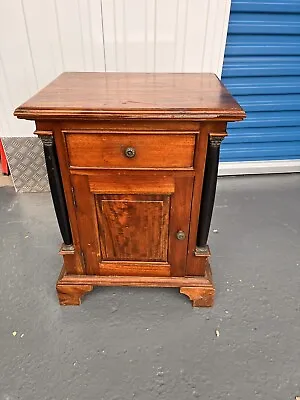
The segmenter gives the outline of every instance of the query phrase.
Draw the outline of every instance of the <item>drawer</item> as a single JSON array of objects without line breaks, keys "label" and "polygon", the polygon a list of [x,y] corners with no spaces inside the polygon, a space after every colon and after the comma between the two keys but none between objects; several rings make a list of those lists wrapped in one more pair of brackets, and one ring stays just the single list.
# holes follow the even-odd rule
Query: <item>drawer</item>
[{"label": "drawer", "polygon": [[144,133],[135,134],[117,133],[66,133],[66,141],[68,152],[70,167],[101,168],[191,168],[193,164],[195,140],[195,134],[189,133],[182,133],[178,134],[174,133],[152,133],[154,134]]}]

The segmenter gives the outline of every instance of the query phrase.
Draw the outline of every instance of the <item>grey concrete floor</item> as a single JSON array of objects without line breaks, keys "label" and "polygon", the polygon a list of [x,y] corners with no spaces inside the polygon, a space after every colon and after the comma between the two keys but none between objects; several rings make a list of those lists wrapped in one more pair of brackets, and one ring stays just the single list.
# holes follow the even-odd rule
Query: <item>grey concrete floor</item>
[{"label": "grey concrete floor", "polygon": [[0,297],[0,400],[82,400],[173,399],[289,400],[300,394],[300,253],[299,230],[300,176],[295,174],[279,176],[223,178],[219,180],[216,204],[212,226],[219,233],[211,233],[212,266],[217,290],[216,303],[212,309],[193,309],[189,300],[176,289],[150,288],[98,288],[88,295],[80,307],[59,307],[55,291],[55,282],[61,266],[61,258],[56,254],[61,241],[49,194],[16,194],[11,187],[0,187],[0,260],[1,264]]}]

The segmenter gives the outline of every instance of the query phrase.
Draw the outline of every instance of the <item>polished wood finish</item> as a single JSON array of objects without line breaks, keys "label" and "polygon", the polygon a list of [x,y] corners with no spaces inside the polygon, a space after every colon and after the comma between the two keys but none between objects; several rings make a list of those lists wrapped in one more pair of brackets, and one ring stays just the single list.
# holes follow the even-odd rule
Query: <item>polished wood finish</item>
[{"label": "polished wood finish", "polygon": [[[193,307],[211,307],[214,303],[215,290],[212,279],[212,275],[210,265],[207,257],[206,256],[205,261],[204,275],[207,283],[207,285],[197,286],[184,286],[180,287],[180,293],[184,294],[189,297],[192,303]],[[201,259],[204,260],[204,258]]]},{"label": "polished wood finish", "polygon": [[91,275],[67,275],[63,267],[58,282],[62,285],[81,285],[104,286],[134,286],[157,287],[200,287],[211,288],[212,286],[210,267],[208,262],[204,276],[194,277],[163,277],[151,276],[147,277],[139,276],[113,276]]},{"label": "polished wood finish", "polygon": [[[146,174],[139,172],[132,171],[130,174],[130,179],[128,179],[128,171],[118,171],[114,172],[110,171],[99,171],[99,174],[89,175],[88,179],[90,191],[95,194],[149,194],[153,194],[153,187],[155,187],[158,194],[171,194],[175,192],[175,181],[173,176],[169,174],[160,174],[151,172],[151,173]],[[74,175],[78,175],[78,171],[71,171]]]},{"label": "polished wood finish", "polygon": [[[115,265],[115,269],[113,274],[117,274],[127,257],[121,257],[121,252],[131,250],[131,261],[143,261],[147,259],[147,263],[140,264],[139,276],[148,276],[150,269],[157,270],[157,264],[153,264],[154,261],[167,261],[171,267],[167,272],[173,276],[184,276],[186,264],[186,254],[188,241],[191,201],[195,171],[180,172],[152,171],[109,171],[96,171],[91,175],[72,174],[72,179],[79,230],[83,236],[81,240],[81,249],[89,274],[102,274],[102,267],[106,272],[106,266],[101,262],[116,259],[112,257],[112,249],[118,250],[119,265]],[[185,240],[177,240],[176,235],[179,230],[184,231],[186,236]],[[113,208],[107,216],[107,204],[108,200]],[[138,252],[145,252],[147,248],[147,252],[142,259],[141,254],[137,256]],[[164,254],[161,258],[157,258],[158,248],[160,253]],[[107,200],[103,211],[102,200]],[[137,270],[135,264],[130,274]],[[130,272],[130,265],[126,265],[126,270]]]},{"label": "polished wood finish", "polygon": [[80,175],[72,175],[73,195],[73,205],[75,210],[80,241],[80,253],[83,265],[87,274],[95,274],[99,273],[100,245],[98,231],[98,224],[96,214],[96,206],[94,198],[89,188],[88,176]]},{"label": "polished wood finish", "polygon": [[147,262],[121,261],[102,261],[100,265],[101,271],[101,275],[110,276],[159,276],[164,277],[171,276],[171,265],[167,262],[153,262],[145,261]]},{"label": "polished wood finish", "polygon": [[244,119],[245,113],[214,74],[178,74],[110,73],[76,73],[63,73],[54,81],[21,106],[15,112],[16,116],[29,119],[62,119],[67,116],[72,118],[119,119],[133,118],[138,119],[167,119],[172,118],[201,120],[216,119],[235,120]]},{"label": "polished wood finish", "polygon": [[[109,133],[128,133],[151,134],[180,134],[190,134],[192,131],[195,135],[199,130],[199,121],[195,120],[180,120],[180,121],[172,119],[160,120],[150,119],[152,120],[144,119],[126,119],[122,120],[116,119],[111,119],[107,120],[103,119],[96,120],[92,119],[76,119],[76,131],[74,128],[74,121],[71,117],[70,119],[59,120],[59,124],[64,136],[68,133],[80,132],[87,133],[87,131],[92,133],[96,132]],[[42,119],[43,126],[48,123],[53,124],[54,120],[50,120],[47,123]]]},{"label": "polished wood finish", "polygon": [[206,288],[196,287],[181,287],[180,289],[180,293],[187,295],[192,302],[193,307],[210,307],[212,306],[214,302],[214,298],[215,290],[213,287]]},{"label": "polished wood finish", "polygon": [[[60,253],[64,259],[64,265],[57,283],[57,289],[60,305],[79,305],[83,295],[92,290],[94,286],[147,286],[176,287],[192,301],[193,306],[212,306],[215,294],[209,263],[210,252],[207,242],[215,193],[220,142],[226,135],[226,122],[244,119],[245,114],[214,74],[134,74],[112,73],[65,73],[14,112],[17,117],[36,120],[37,135],[42,137],[43,142],[57,145],[51,147],[52,159],[57,160],[56,169],[60,174],[62,183],[60,187],[68,214],[69,236],[62,231],[64,241]],[[51,185],[52,194],[55,198],[56,186]],[[51,167],[48,172],[51,180]]]},{"label": "polished wood finish", "polygon": [[62,285],[58,283],[56,286],[58,296],[60,304],[65,306],[70,305],[80,305],[81,303],[82,297],[87,293],[93,290],[93,286],[91,285]]},{"label": "polished wood finish", "polygon": [[162,287],[178,287],[181,293],[189,297],[194,307],[209,307],[213,305],[214,301],[215,290],[212,281],[209,263],[207,263],[204,276],[194,277],[172,277],[150,276],[110,276],[84,275],[80,276],[76,275],[67,275],[63,267],[57,285],[57,289],[59,300],[61,305],[80,305],[82,296],[93,289],[94,286],[123,286]]},{"label": "polished wood finish", "polygon": [[[186,266],[187,262],[186,258],[187,254],[187,249],[189,237],[190,220],[191,204],[194,180],[193,176],[184,175],[180,176],[177,175],[175,181],[176,183],[175,192],[171,199],[169,240],[169,261],[171,265],[171,272],[172,276],[182,276],[186,275]],[[185,233],[185,239],[179,241],[176,236],[179,230]]]},{"label": "polished wood finish", "polygon": [[96,195],[97,212],[102,253],[102,259],[106,261],[120,260],[121,261],[129,260],[134,261],[167,261],[169,218],[169,214],[170,200],[169,196],[157,195]]},{"label": "polished wood finish", "polygon": [[[134,134],[130,133],[108,134],[97,134],[87,133],[70,133],[66,135],[66,140],[71,167],[96,168],[174,168],[192,168],[193,164],[194,153],[195,135],[191,134],[158,134],[154,135],[148,134]],[[135,154],[132,158],[128,158],[125,153],[128,148],[134,149]],[[161,151],[162,147],[164,150],[164,155],[162,158]]]}]

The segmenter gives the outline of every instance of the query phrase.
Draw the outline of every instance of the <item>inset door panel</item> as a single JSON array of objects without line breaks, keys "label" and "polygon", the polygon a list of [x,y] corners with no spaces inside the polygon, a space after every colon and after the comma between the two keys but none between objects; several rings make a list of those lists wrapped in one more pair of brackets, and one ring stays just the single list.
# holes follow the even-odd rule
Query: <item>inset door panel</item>
[{"label": "inset door panel", "polygon": [[126,261],[167,261],[169,218],[169,213],[170,205],[169,196],[165,195],[95,195],[97,209],[102,257],[103,261],[113,260]]},{"label": "inset door panel", "polygon": [[164,171],[120,171],[101,171],[84,174],[72,171],[72,183],[74,190],[74,201],[76,205],[77,222],[80,227],[81,235],[80,239],[83,258],[87,264],[86,268],[87,274],[119,276],[185,276],[191,205],[194,177],[194,172],[190,171],[171,173]]}]

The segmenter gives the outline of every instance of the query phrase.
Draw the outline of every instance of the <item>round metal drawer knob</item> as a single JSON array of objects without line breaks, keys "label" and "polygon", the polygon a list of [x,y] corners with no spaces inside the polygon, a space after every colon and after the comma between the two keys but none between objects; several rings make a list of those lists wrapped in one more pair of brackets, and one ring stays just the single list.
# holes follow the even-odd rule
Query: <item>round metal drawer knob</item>
[{"label": "round metal drawer knob", "polygon": [[127,158],[131,158],[135,157],[136,153],[136,150],[132,147],[127,147],[124,152],[124,153]]},{"label": "round metal drawer knob", "polygon": [[185,231],[181,231],[181,230],[176,233],[176,238],[179,240],[184,240],[186,237],[185,233],[183,232]]}]

